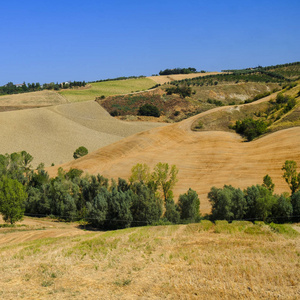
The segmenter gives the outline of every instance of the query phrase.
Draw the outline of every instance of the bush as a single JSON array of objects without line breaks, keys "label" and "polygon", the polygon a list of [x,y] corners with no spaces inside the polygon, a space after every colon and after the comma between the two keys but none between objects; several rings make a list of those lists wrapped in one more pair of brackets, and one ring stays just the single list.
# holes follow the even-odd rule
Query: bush
[{"label": "bush", "polygon": [[236,132],[246,137],[248,141],[252,141],[253,139],[266,132],[268,124],[262,120],[255,120],[251,118],[249,118],[242,121],[238,120],[233,128],[234,128]]},{"label": "bush", "polygon": [[138,114],[142,116],[149,116],[160,117],[160,113],[159,109],[155,106],[151,104],[145,104],[139,108]]},{"label": "bush", "polygon": [[73,154],[74,159],[77,159],[88,154],[88,152],[87,148],[83,147],[85,146],[80,146],[82,147],[77,148],[75,152]]},{"label": "bush", "polygon": [[166,89],[167,95],[178,94],[183,98],[188,97],[186,96],[190,97],[192,93],[192,88],[188,86],[184,85],[184,86],[171,87]]}]

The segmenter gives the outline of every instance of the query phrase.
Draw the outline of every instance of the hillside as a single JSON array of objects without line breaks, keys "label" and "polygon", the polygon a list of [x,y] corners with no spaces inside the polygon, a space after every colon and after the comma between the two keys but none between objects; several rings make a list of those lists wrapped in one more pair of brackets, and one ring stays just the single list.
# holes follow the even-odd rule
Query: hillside
[{"label": "hillside", "polygon": [[[233,106],[216,108],[197,115],[181,122],[134,135],[92,153],[85,157],[63,165],[64,169],[78,168],[93,174],[99,173],[109,178],[120,178],[128,179],[131,173],[131,167],[138,163],[145,163],[152,167],[159,162],[166,162],[176,165],[180,171],[178,175],[179,180],[174,190],[176,198],[190,187],[198,192],[201,202],[201,212],[210,212],[210,205],[207,200],[207,194],[212,186],[221,187],[225,184],[230,184],[236,187],[245,188],[250,185],[262,183],[262,179],[267,173],[271,176],[276,186],[275,191],[279,193],[290,190],[282,177],[281,168],[286,159],[300,161],[300,127],[291,128],[273,133],[251,142],[245,143],[241,137],[233,132],[215,131],[209,131],[193,132],[191,128],[194,122],[200,118],[212,115],[222,111],[233,110]],[[246,107],[251,108],[269,101],[270,96],[255,102],[235,107],[241,110]],[[52,175],[56,175],[57,168],[48,169]]]},{"label": "hillside", "polygon": [[[31,109],[16,111],[1,112],[0,125],[0,154],[16,152],[25,150],[33,156],[35,166],[42,162],[47,166],[67,162],[73,159],[73,153],[79,146],[85,146],[90,152],[120,140],[137,132],[143,131],[164,124],[148,123],[126,123],[113,118],[94,101],[82,103],[72,103],[49,107],[45,108]],[[13,95],[17,97],[22,95]]]},{"label": "hillside", "polygon": [[8,95],[0,96],[0,112],[5,111],[19,110],[23,109],[34,108],[49,106],[57,105],[67,103],[67,100],[56,92],[52,91],[45,90],[41,91],[26,93],[12,95]]},{"label": "hillside", "polygon": [[80,102],[84,101],[93,100],[97,97],[103,96],[107,96],[119,94],[126,94],[134,92],[148,89],[154,86],[156,83],[152,80],[148,78],[133,78],[135,79],[115,80],[111,80],[99,82],[90,83],[89,85],[84,88],[80,89],[68,89],[62,90],[58,93],[66,98],[70,102]]},{"label": "hillside", "polygon": [[249,222],[234,222],[230,225],[225,221],[217,221],[215,225],[206,220],[198,224],[149,227],[140,227],[108,232],[83,231],[73,224],[58,223],[50,220],[37,220],[26,218],[22,227],[10,228],[0,228],[0,243],[1,271],[0,294],[7,299],[32,299],[34,290],[34,298],[43,299],[171,299],[241,299],[245,298],[258,299],[296,299],[299,292],[298,283],[300,279],[297,267],[299,242],[299,226],[281,225],[265,225],[261,222],[254,225]]}]

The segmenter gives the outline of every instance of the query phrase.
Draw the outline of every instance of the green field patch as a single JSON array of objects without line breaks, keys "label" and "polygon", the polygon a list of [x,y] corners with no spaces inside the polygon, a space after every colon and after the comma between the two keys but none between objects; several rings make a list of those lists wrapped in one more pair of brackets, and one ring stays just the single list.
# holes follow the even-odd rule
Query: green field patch
[{"label": "green field patch", "polygon": [[80,102],[84,101],[93,100],[97,97],[105,96],[105,97],[113,95],[126,94],[134,92],[147,90],[154,86],[155,82],[148,78],[139,78],[135,79],[119,80],[109,81],[97,82],[89,84],[90,88],[78,89],[65,89],[58,92],[63,96],[70,102]]}]

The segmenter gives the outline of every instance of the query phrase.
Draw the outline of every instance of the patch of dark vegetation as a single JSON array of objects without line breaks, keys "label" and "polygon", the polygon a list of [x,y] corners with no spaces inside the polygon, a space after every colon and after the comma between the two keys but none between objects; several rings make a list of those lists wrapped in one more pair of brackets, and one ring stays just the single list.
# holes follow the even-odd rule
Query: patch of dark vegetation
[{"label": "patch of dark vegetation", "polygon": [[195,73],[198,71],[194,68],[189,67],[187,68],[179,68],[169,69],[161,70],[159,73],[159,75],[164,75],[181,74],[188,74]]},{"label": "patch of dark vegetation", "polygon": [[192,93],[192,91],[191,87],[184,85],[185,86],[181,86],[171,87],[166,89],[167,95],[178,94],[183,98],[188,97],[190,97]]},{"label": "patch of dark vegetation", "polygon": [[222,101],[213,99],[209,99],[208,98],[207,103],[216,105],[217,106],[224,106],[224,103]]},{"label": "patch of dark vegetation", "polygon": [[247,138],[248,141],[250,141],[266,132],[268,125],[265,121],[261,120],[255,120],[251,118],[248,118],[241,121],[237,120],[233,128],[238,133]]},{"label": "patch of dark vegetation", "polygon": [[[179,171],[175,165],[170,166],[166,163],[158,163],[151,173],[149,167],[145,164],[138,164],[133,167],[129,181],[119,178],[117,182],[112,179],[110,184],[108,179],[100,175],[83,175],[82,170],[72,169],[67,172],[60,168],[56,177],[51,179],[41,164],[35,171],[30,166],[33,157],[25,151],[0,156],[0,212],[7,223],[13,224],[22,218],[26,214],[32,216],[54,216],[60,220],[69,221],[80,220],[86,224],[106,230],[126,228],[132,226],[143,226],[153,224],[160,224],[195,223],[203,219],[200,214],[200,200],[197,193],[189,187],[186,193],[180,195],[176,204],[173,195],[173,189],[177,181],[177,175]],[[294,221],[300,222],[300,175],[296,162],[287,160],[282,167],[283,177],[291,190],[291,197],[287,193],[280,195],[274,194],[274,185],[270,176],[266,175],[263,179],[262,185],[254,185],[242,190],[225,184],[223,188],[212,187],[208,195],[212,208],[211,214],[204,217],[213,221],[224,220],[231,222],[235,220],[261,221],[282,223]],[[287,229],[279,226],[273,226],[274,231],[283,232]],[[13,227],[4,225],[0,227]],[[220,223],[216,224],[227,224],[226,222]]]},{"label": "patch of dark vegetation", "polygon": [[10,82],[3,86],[0,86],[0,95],[7,95],[23,93],[39,91],[46,90],[54,90],[67,89],[77,87],[85,87],[87,82],[83,81],[76,81],[70,82],[72,81],[68,82],[58,83],[53,83],[53,82],[48,84],[46,83],[42,85],[39,83],[30,83],[26,84],[25,82],[22,84],[18,84],[16,85],[11,82]]},{"label": "patch of dark vegetation", "polygon": [[160,112],[158,108],[154,105],[150,104],[143,104],[139,109],[138,114],[142,116],[149,116],[160,117]]}]

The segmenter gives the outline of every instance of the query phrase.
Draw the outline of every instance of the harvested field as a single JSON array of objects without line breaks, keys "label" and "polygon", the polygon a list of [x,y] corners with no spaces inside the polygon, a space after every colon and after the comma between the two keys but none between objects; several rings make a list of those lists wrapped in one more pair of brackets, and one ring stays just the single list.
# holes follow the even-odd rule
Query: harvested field
[{"label": "harvested field", "polygon": [[[286,160],[294,160],[300,164],[300,126],[276,132],[251,142],[243,142],[241,137],[235,133],[218,131],[194,132],[190,130],[193,122],[199,118],[217,111],[228,109],[228,107],[219,107],[178,123],[136,134],[92,153],[83,158],[62,165],[66,170],[71,167],[81,169],[92,174],[99,173],[109,178],[120,178],[128,179],[131,173],[131,167],[138,163],[145,163],[152,167],[159,162],[165,162],[176,165],[179,169],[178,182],[174,189],[174,193],[176,198],[190,187],[199,193],[201,204],[201,211],[207,214],[210,210],[210,205],[207,199],[207,194],[212,186],[221,187],[225,184],[230,184],[236,187],[244,188],[254,184],[261,184],[264,176],[268,174],[273,178],[276,193],[288,192],[289,188],[282,177],[282,166]],[[246,105],[255,105],[269,100],[270,96],[256,102]],[[56,175],[57,167],[48,169],[52,175]]]},{"label": "harvested field", "polygon": [[56,105],[67,103],[67,100],[56,92],[54,91],[50,91],[44,90],[46,91],[42,91],[26,93],[11,95],[0,96],[0,111],[16,110],[29,108]]},{"label": "harvested field", "polygon": [[34,158],[34,166],[42,162],[49,167],[52,163],[59,164],[73,160],[73,152],[80,146],[85,146],[90,152],[120,140],[135,133],[155,127],[165,125],[152,122],[145,123],[135,122],[129,123],[112,118],[102,107],[93,101],[82,103],[73,103],[44,108],[23,110],[19,111],[2,112],[0,120],[0,139],[1,137],[0,150],[0,154],[16,152],[24,150],[30,153]]},{"label": "harvested field", "polygon": [[204,73],[200,73],[182,74],[176,74],[168,75],[154,76],[146,77],[154,81],[158,84],[162,84],[176,80],[180,80],[198,77],[201,77],[210,75],[223,74],[222,72],[208,72]]},{"label": "harvested field", "polygon": [[[31,234],[36,233],[36,237],[44,231],[46,237],[24,239],[29,232],[2,233],[0,227],[0,246],[1,268],[0,294],[3,299],[297,299],[299,295],[299,234],[288,225],[273,227],[262,224],[255,225],[249,222],[236,222],[229,224],[225,221],[217,221],[215,225],[206,220],[197,224],[133,228],[107,232],[95,232],[81,231],[74,226],[72,235],[72,224],[62,224],[68,234],[52,237],[51,231],[64,232],[59,228],[48,228],[47,221],[44,230],[32,230]],[[1,243],[2,236],[8,240],[5,244]]]}]

